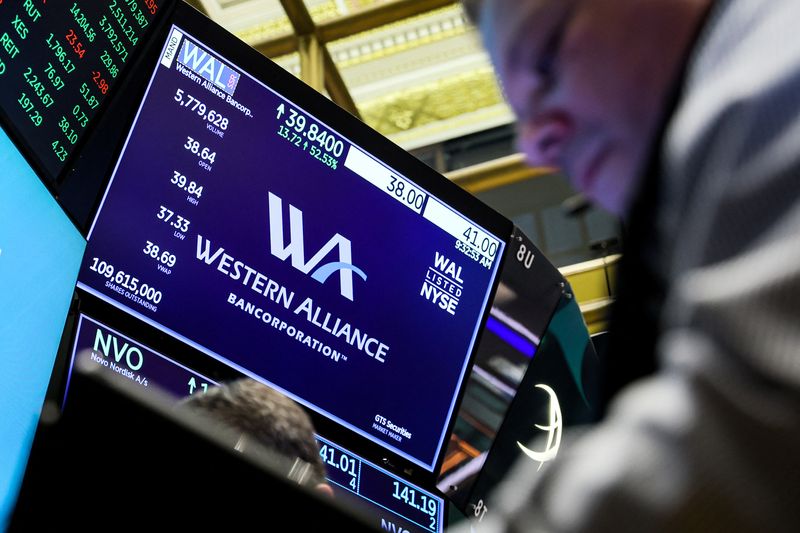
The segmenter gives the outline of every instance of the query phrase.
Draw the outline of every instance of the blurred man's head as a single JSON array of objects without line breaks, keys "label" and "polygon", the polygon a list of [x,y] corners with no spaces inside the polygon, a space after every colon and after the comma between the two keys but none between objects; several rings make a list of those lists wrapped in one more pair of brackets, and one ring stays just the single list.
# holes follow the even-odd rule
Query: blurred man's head
[{"label": "blurred man's head", "polygon": [[619,215],[625,214],[643,171],[681,69],[686,52],[707,9],[713,0],[464,0],[465,7],[479,27],[509,102],[519,120],[519,146],[533,166],[560,166],[568,176],[573,187],[604,208]]},{"label": "blurred man's head", "polygon": [[334,494],[326,479],[325,466],[320,457],[312,421],[306,412],[295,402],[283,394],[253,379],[245,378],[210,388],[204,393],[197,392],[183,401],[179,407],[212,417],[223,425],[242,434],[236,447],[239,451],[246,451],[250,439],[258,445],[289,459],[300,459],[309,466],[302,472],[304,485],[313,487],[327,495]]}]

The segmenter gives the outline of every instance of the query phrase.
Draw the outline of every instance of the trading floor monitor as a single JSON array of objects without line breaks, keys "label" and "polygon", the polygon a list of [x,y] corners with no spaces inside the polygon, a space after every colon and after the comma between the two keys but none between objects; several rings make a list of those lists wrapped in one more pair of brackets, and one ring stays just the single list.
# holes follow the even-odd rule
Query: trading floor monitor
[{"label": "trading floor monitor", "polygon": [[55,360],[57,350],[65,325],[80,262],[86,243],[77,229],[4,132],[0,128],[0,374],[3,378],[3,385],[0,389],[0,512],[0,529],[13,507]]},{"label": "trading floor monitor", "polygon": [[210,420],[195,413],[176,412],[168,398],[154,391],[146,392],[121,375],[100,371],[96,366],[79,364],[72,376],[69,401],[63,412],[54,405],[46,407],[31,453],[28,469],[9,526],[9,531],[156,529],[160,528],[237,530],[257,527],[269,530],[288,523],[290,529],[317,531],[328,529],[362,532],[378,531],[354,510],[299,483],[297,464],[251,442],[244,454],[233,447],[240,435],[214,427]]},{"label": "trading floor monitor", "polygon": [[179,4],[157,44],[161,52],[146,71],[149,81],[127,133],[92,226],[78,284],[83,293],[102,300],[213,359],[280,390],[325,419],[360,437],[368,450],[384,450],[423,475],[431,476],[441,458],[473,353],[490,304],[512,227],[509,221],[425,165],[189,7]]},{"label": "trading floor monitor", "polygon": [[[236,374],[230,374],[221,379],[216,374],[213,378],[128,336],[89,316],[81,314],[78,319],[62,405],[65,410],[78,409],[71,398],[73,374],[80,371],[78,364],[81,355],[86,359],[82,363],[84,368],[125,379],[143,395],[151,395],[163,401],[166,406],[177,405],[183,399],[196,394],[202,394],[223,381],[237,379]],[[366,521],[377,528],[394,528],[399,531],[439,533],[444,529],[446,511],[443,498],[395,474],[385,465],[381,465],[362,457],[328,437],[318,434],[317,439],[328,480],[334,490],[336,502],[359,510],[366,517]],[[106,415],[114,420],[118,414],[109,409]]]},{"label": "trading floor monitor", "polygon": [[[28,163],[77,222],[88,242],[78,270],[74,307],[50,385],[54,401],[66,412],[88,405],[74,400],[73,354],[88,349],[90,362],[143,391],[156,386],[175,398],[197,393],[226,379],[249,375],[300,403],[313,418],[331,481],[356,501],[366,502],[381,527],[440,532],[447,521],[447,490],[438,486],[444,472],[455,476],[461,451],[480,454],[471,439],[476,426],[485,442],[495,436],[522,380],[506,382],[491,352],[496,345],[520,341],[501,365],[516,365],[515,376],[542,364],[540,342],[566,290],[563,278],[512,222],[357,119],[183,2],[143,0],[53,3],[0,1],[0,61],[0,118]],[[477,415],[487,389],[494,423],[484,425]],[[461,492],[456,499],[471,502],[476,494]],[[62,329],[64,316],[49,323]]]}]

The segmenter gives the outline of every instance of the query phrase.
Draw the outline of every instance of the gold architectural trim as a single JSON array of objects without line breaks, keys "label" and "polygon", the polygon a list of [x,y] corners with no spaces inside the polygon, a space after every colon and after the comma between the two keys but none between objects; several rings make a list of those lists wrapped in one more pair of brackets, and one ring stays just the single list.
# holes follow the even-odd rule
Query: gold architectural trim
[{"label": "gold architectural trim", "polygon": [[387,135],[392,141],[408,150],[414,149],[438,143],[460,136],[466,135],[498,126],[508,124],[513,118],[505,105],[499,104],[489,107],[455,116],[451,118],[429,123],[407,131]]},{"label": "gold architectural trim", "polygon": [[[397,0],[390,2],[376,5],[357,12],[323,21],[324,17],[320,17],[320,5],[309,10],[313,18],[319,22],[316,26],[316,34],[321,43],[325,44],[350,38],[357,35],[371,32],[384,31],[381,27],[405,23],[409,19],[422,16],[438,9],[451,7],[458,2],[454,0]],[[285,55],[297,49],[289,47],[294,36],[288,33],[293,30],[288,18],[271,21],[254,26],[243,31],[237,32],[237,36],[241,38],[268,57]],[[260,42],[257,36],[262,36]]]},{"label": "gold architectural trim", "polygon": [[513,154],[501,158],[446,173],[447,177],[473,194],[554,173],[555,169],[544,167],[535,168],[528,165],[522,154]]},{"label": "gold architectural trim", "polygon": [[612,299],[599,302],[594,302],[587,304],[579,304],[580,309],[585,323],[587,327],[589,334],[592,335],[603,332],[608,330],[611,307],[613,303]]},{"label": "gold architectural trim", "polygon": [[317,27],[306,5],[300,0],[279,0],[288,17],[297,36],[297,47],[300,55],[301,69],[301,78],[321,94],[325,88],[333,100],[356,117],[361,118],[359,112],[355,105],[347,87],[327,48],[318,38]]},{"label": "gold architectural trim", "polygon": [[328,42],[340,40],[384,26],[414,18],[458,3],[458,0],[395,0],[357,11],[349,15],[324,22],[319,24],[319,32],[323,41]]},{"label": "gold architectural trim", "polygon": [[614,254],[604,258],[600,258],[576,264],[563,267],[559,269],[564,276],[566,277],[583,273],[607,266],[615,265],[621,257],[620,254]]},{"label": "gold architectural trim", "polygon": [[616,296],[616,274],[617,264],[621,257],[618,253],[607,257],[588,261],[560,268],[559,270],[569,283],[575,297],[579,304],[580,309],[590,334],[594,334],[607,330],[608,326],[610,309]]},{"label": "gold architectural trim", "polygon": [[503,98],[491,68],[487,67],[430,82],[390,94],[374,100],[362,103],[359,107],[367,123],[383,134],[389,136],[414,129],[432,123],[443,121],[482,109],[491,107],[504,102]]},{"label": "gold architectural trim", "polygon": [[[462,11],[451,6],[387,25],[369,30],[337,40],[327,40],[335,50],[337,64],[342,68],[352,67],[404,52],[410,51],[467,33],[469,27],[464,23]],[[438,19],[441,14],[450,14],[446,18]]]},{"label": "gold architectural trim", "polygon": [[208,16],[208,13],[205,7],[202,3],[201,0],[185,0],[188,4],[196,9],[201,13],[204,15]]},{"label": "gold architectural trim", "polygon": [[[289,33],[280,37],[258,44],[251,44],[255,49],[263,55],[270,58],[276,58],[297,52],[297,38],[293,33]],[[247,42],[246,38],[239,34],[236,35]],[[291,30],[290,25],[288,30]]]}]

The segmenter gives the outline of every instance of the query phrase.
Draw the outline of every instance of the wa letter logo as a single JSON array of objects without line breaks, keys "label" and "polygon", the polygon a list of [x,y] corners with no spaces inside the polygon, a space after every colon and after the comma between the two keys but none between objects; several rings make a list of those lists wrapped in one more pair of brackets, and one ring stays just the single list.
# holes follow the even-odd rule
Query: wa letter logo
[{"label": "wa letter logo", "polygon": [[[282,199],[269,191],[269,222],[271,254],[283,261],[290,257],[292,266],[305,274],[310,274],[312,278],[323,284],[334,272],[339,272],[340,288],[341,295],[352,301],[353,297],[353,271],[364,281],[368,278],[362,270],[352,264],[351,242],[337,232],[307,263],[305,259],[303,225],[303,212],[289,204],[289,243],[284,246],[283,216]],[[326,263],[318,267],[317,266],[333,249],[338,249],[338,261]]]}]

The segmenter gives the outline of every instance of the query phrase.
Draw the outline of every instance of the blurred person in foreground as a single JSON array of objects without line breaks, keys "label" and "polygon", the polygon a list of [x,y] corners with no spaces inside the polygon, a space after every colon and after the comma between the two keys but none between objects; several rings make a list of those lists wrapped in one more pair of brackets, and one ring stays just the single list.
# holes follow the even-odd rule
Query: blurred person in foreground
[{"label": "blurred person in foreground", "polygon": [[790,0],[462,0],[470,17],[478,26],[508,100],[518,119],[518,144],[532,165],[559,167],[585,198],[622,218],[626,231],[604,375],[606,406],[603,420],[580,435],[566,435],[559,455],[538,472],[539,463],[522,459],[492,497],[478,531],[793,531],[800,522],[800,38],[797,34],[800,1]]},{"label": "blurred person in foreground", "polygon": [[234,447],[239,451],[247,454],[249,440],[266,449],[290,461],[300,460],[304,463],[294,476],[300,484],[313,488],[325,496],[334,497],[333,488],[327,483],[325,466],[320,456],[312,421],[306,412],[289,397],[251,378],[241,378],[209,389],[203,393],[197,392],[181,401],[177,409],[196,413],[213,418],[225,428],[241,433]]}]

